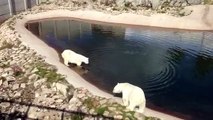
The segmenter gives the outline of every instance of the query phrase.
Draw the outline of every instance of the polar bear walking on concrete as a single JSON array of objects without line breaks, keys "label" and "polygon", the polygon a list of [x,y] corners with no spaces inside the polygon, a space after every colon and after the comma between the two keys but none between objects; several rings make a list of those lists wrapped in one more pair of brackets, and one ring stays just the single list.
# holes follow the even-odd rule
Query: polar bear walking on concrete
[{"label": "polar bear walking on concrete", "polygon": [[67,66],[69,66],[68,63],[74,63],[78,65],[78,66],[82,66],[80,65],[84,62],[86,64],[90,63],[89,62],[89,58],[88,58],[73,51],[68,49],[67,49],[63,51],[61,55],[64,61],[64,64]]},{"label": "polar bear walking on concrete", "polygon": [[146,105],[146,101],[144,93],[142,89],[129,83],[119,83],[114,87],[113,92],[114,93],[122,93],[122,100],[124,105],[128,107],[127,108],[133,111],[135,108],[135,107],[139,106],[139,112],[143,113]]}]

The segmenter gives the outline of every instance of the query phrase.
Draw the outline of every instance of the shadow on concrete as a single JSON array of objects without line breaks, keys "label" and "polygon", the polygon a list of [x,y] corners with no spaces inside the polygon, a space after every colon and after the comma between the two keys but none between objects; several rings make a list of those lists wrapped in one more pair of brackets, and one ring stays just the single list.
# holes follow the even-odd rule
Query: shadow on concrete
[{"label": "shadow on concrete", "polygon": [[38,120],[40,119],[30,118],[28,115],[29,111],[31,107],[35,107],[41,109],[53,110],[54,111],[60,112],[61,116],[61,119],[59,120],[64,120],[65,118],[65,114],[68,114],[70,117],[71,119],[71,116],[76,116],[78,120],[80,119],[80,120],[84,118],[85,117],[90,117],[94,120],[113,120],[115,119],[111,117],[107,117],[102,115],[96,115],[84,113],[81,111],[73,111],[62,109],[46,106],[38,105],[31,103],[21,102],[14,100],[10,100],[3,98],[0,97],[0,103],[5,102],[3,103],[7,102],[5,103],[10,103],[10,105],[16,104],[24,106],[27,106],[27,110],[25,112],[21,112],[14,110],[16,111],[10,112],[5,112],[5,113],[1,111],[1,108],[0,111],[0,120],[12,120],[16,119],[23,120]]}]

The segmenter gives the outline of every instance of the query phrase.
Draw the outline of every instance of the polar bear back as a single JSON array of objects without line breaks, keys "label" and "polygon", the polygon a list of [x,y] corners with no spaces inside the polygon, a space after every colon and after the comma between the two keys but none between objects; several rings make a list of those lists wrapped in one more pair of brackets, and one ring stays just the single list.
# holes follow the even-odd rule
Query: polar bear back
[{"label": "polar bear back", "polygon": [[83,63],[88,64],[89,63],[89,59],[86,57],[75,52],[71,50],[67,50],[69,49],[65,50],[64,50],[61,55],[63,56],[61,57],[65,60],[69,61],[71,63],[76,63],[80,64],[81,62],[85,62]]},{"label": "polar bear back", "polygon": [[122,99],[125,106],[127,106],[128,109],[133,110],[138,106],[139,107],[139,111],[143,113],[146,105],[146,100],[145,95],[142,89],[141,88],[128,83],[119,83],[114,87],[113,92],[114,93],[122,93]]},{"label": "polar bear back", "polygon": [[127,83],[121,83],[124,84],[123,94],[124,92],[128,92],[126,93],[130,96],[127,97],[130,99],[134,99],[132,100],[138,103],[139,103],[142,101],[140,100],[145,101],[145,97],[144,92],[140,87]]}]

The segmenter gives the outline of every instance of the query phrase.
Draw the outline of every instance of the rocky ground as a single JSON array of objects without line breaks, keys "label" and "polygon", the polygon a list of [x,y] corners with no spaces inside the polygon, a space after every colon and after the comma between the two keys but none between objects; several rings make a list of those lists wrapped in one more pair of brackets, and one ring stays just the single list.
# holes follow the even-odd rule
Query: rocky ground
[{"label": "rocky ground", "polygon": [[126,108],[112,99],[108,99],[93,95],[87,90],[83,88],[75,88],[71,85],[66,82],[66,77],[62,75],[57,73],[57,68],[45,62],[44,57],[39,55],[33,50],[26,46],[21,43],[21,37],[18,33],[14,28],[14,26],[16,19],[22,19],[23,16],[27,14],[34,14],[36,13],[54,9],[67,9],[74,10],[80,7],[70,7],[77,4],[69,3],[61,3],[57,2],[55,3],[46,3],[35,7],[31,10],[22,13],[18,15],[14,16],[5,22],[0,26],[0,109],[1,113],[0,115],[0,119],[43,119],[50,120],[67,119],[78,120],[85,119],[83,120],[96,119],[126,119],[124,120],[133,119],[157,119],[159,118],[147,117],[142,114],[127,110]]},{"label": "rocky ground", "polygon": [[[178,17],[190,15],[189,14],[194,11],[186,10],[183,8],[190,5],[207,4],[213,4],[212,0],[54,0],[57,2],[53,2],[55,5],[60,6],[66,7],[70,9],[94,9],[98,11],[106,12],[112,14],[119,14],[127,12],[130,13],[138,14],[142,14],[148,16],[153,15],[151,14],[162,13],[167,14]],[[48,4],[52,4],[52,2],[47,2]]]}]

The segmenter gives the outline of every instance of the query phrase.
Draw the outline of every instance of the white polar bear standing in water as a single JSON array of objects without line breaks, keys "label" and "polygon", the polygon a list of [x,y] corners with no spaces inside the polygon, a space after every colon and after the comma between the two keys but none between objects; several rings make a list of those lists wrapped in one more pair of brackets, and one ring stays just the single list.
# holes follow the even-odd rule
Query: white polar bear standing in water
[{"label": "white polar bear standing in water", "polygon": [[138,87],[128,83],[119,83],[114,87],[113,92],[114,93],[122,93],[122,96],[123,104],[128,107],[127,108],[133,111],[137,105],[138,107],[139,105],[139,112],[143,113],[146,105],[146,101],[144,93],[142,89]]},{"label": "white polar bear standing in water", "polygon": [[69,66],[68,63],[74,63],[78,65],[79,67],[83,61],[86,65],[87,64],[89,63],[89,58],[86,57],[75,52],[71,50],[67,49],[68,50],[64,50],[61,55],[64,61],[64,64],[67,66]]}]

